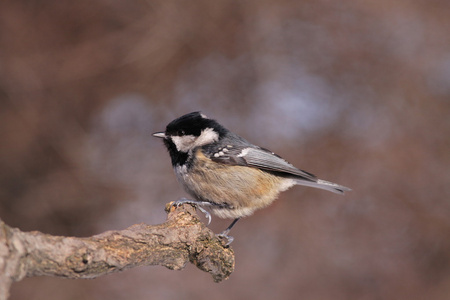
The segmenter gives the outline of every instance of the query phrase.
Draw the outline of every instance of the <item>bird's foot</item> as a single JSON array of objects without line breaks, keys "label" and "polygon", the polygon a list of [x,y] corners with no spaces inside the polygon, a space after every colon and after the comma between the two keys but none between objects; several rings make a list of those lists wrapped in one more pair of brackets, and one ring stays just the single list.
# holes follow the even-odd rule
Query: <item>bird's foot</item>
[{"label": "bird's foot", "polygon": [[184,198],[181,199],[177,200],[172,202],[171,205],[173,207],[178,207],[183,204],[190,204],[194,206],[200,210],[201,212],[205,214],[205,216],[208,220],[207,226],[208,225],[211,223],[211,215],[207,210],[202,207],[202,205],[210,205],[210,203],[208,202],[192,200]]},{"label": "bird's foot", "polygon": [[234,240],[234,237],[228,235],[229,230],[225,230],[225,231],[217,235],[218,238],[225,241],[225,246],[229,246]]},{"label": "bird's foot", "polygon": [[220,239],[223,239],[227,241],[225,245],[226,246],[230,245],[233,241],[234,239],[233,237],[228,235],[230,231],[234,226],[237,222],[238,220],[239,222],[240,217],[235,219],[234,219],[232,223],[221,233],[217,235]]}]

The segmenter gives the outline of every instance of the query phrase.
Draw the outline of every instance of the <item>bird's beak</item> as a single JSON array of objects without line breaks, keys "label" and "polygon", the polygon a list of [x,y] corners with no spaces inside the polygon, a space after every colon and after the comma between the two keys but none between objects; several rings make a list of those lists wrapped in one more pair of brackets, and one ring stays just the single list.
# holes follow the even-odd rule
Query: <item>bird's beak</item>
[{"label": "bird's beak", "polygon": [[164,132],[155,132],[157,133],[153,133],[152,135],[159,138],[166,138],[166,136]]}]

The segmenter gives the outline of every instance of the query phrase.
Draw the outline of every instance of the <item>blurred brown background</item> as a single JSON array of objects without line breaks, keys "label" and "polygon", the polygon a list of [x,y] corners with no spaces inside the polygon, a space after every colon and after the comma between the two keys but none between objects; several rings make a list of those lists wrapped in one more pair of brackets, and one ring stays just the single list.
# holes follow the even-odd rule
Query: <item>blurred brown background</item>
[{"label": "blurred brown background", "polygon": [[[89,281],[52,278],[29,278],[13,286],[11,299],[449,299],[450,292],[450,2],[445,0],[309,1],[170,1],[66,1],[6,0],[0,1],[0,217],[10,225],[26,230],[38,230],[52,234],[86,236],[142,222],[156,224],[165,221],[164,204],[185,195],[172,172],[168,156],[160,140],[151,137],[151,133],[163,129],[173,118],[198,109],[251,141],[280,154],[295,165],[329,180],[354,189],[344,197],[300,186],[284,193],[274,205],[240,222],[233,231],[236,269],[228,281],[215,285],[209,276],[190,266],[179,272],[157,267],[139,268]],[[211,228],[219,233],[230,221],[214,218]]]}]

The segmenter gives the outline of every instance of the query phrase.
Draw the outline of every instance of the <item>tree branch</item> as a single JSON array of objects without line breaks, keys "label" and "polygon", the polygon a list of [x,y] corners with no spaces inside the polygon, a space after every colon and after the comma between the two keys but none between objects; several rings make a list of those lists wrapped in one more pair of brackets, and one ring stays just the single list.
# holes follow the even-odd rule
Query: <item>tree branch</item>
[{"label": "tree branch", "polygon": [[167,204],[168,218],[165,223],[152,226],[144,224],[134,225],[124,230],[107,232],[86,238],[54,236],[36,231],[30,232],[23,232],[18,229],[9,227],[0,220],[0,300],[8,297],[10,285],[14,282],[21,280],[25,277],[40,276],[55,276],[71,278],[93,278],[139,266],[161,265],[174,270],[182,270],[189,261],[202,270],[210,273],[216,283],[227,279],[234,270],[234,254],[231,248],[225,246],[199,219],[191,205],[184,205],[175,209]]}]

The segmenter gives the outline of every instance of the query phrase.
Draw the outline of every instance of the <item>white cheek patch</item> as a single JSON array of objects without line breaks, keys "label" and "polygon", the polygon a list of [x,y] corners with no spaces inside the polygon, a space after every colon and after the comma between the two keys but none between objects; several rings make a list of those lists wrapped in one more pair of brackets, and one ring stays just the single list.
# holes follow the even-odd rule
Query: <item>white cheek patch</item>
[{"label": "white cheek patch", "polygon": [[187,153],[190,149],[192,149],[195,139],[196,139],[195,136],[191,135],[187,135],[183,136],[172,136],[171,138],[176,147],[178,151]]}]

